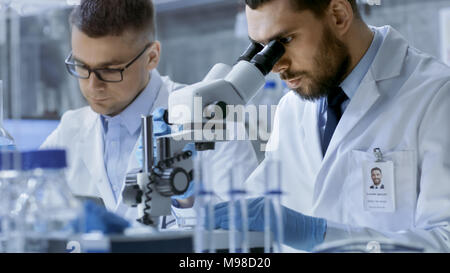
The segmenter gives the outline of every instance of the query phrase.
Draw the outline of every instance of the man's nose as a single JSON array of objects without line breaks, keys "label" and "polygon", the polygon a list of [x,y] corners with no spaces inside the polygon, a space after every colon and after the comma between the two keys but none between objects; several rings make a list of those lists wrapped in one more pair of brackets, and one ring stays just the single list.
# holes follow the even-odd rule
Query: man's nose
[{"label": "man's nose", "polygon": [[96,74],[92,72],[88,80],[89,82],[89,86],[94,89],[97,89],[105,86],[106,83],[104,81],[100,80]]},{"label": "man's nose", "polygon": [[280,74],[286,71],[289,67],[289,62],[285,54],[274,66],[272,70],[273,73],[280,73]]}]

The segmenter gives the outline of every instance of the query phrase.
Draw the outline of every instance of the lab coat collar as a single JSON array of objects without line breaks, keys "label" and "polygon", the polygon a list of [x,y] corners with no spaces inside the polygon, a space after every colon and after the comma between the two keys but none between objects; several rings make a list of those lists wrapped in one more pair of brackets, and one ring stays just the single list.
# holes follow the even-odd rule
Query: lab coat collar
[{"label": "lab coat collar", "polygon": [[379,51],[384,39],[385,34],[372,27],[371,30],[374,34],[372,41],[370,46],[366,52],[350,74],[348,75],[340,85],[340,86],[350,100],[353,98],[356,92],[362,81],[372,65],[374,60],[376,56]]},{"label": "lab coat collar", "polygon": [[371,27],[382,33],[385,38],[371,67],[369,71],[372,74],[373,80],[377,81],[389,79],[400,75],[404,62],[407,52],[408,44],[404,37],[400,33],[390,26],[384,26],[379,28]]}]

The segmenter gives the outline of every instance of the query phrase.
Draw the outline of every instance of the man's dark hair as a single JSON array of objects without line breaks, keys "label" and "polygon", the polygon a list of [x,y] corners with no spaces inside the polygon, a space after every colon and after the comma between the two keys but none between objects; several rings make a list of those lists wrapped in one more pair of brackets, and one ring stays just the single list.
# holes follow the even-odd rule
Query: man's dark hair
[{"label": "man's dark hair", "polygon": [[381,169],[377,167],[371,169],[371,173],[374,171],[378,170],[381,174],[382,173]]},{"label": "man's dark hair", "polygon": [[150,41],[153,41],[155,37],[155,23],[154,8],[152,0],[81,0],[80,6],[75,7],[71,14],[69,21],[71,25],[76,27],[90,37],[95,38],[102,37],[110,35],[115,36],[120,36],[127,30],[132,30],[145,33],[149,36]]},{"label": "man's dark hair", "polygon": [[[292,5],[299,11],[304,10],[311,10],[316,16],[321,17],[324,15],[326,8],[330,5],[331,0],[290,0]],[[246,4],[252,9],[256,9],[266,3],[270,2],[275,0],[245,0]],[[348,0],[352,7],[356,19],[361,17],[360,16],[356,2],[356,0]]]}]

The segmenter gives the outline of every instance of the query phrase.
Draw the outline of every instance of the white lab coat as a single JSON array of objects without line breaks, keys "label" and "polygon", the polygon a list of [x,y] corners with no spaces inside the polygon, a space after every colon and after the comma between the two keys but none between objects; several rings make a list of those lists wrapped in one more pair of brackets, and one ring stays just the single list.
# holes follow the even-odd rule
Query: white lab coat
[{"label": "white lab coat", "polygon": [[[406,40],[393,28],[387,26],[378,29],[388,33],[373,63],[339,122],[324,158],[322,154],[318,123],[318,103],[303,100],[292,91],[282,98],[276,112],[273,131],[268,146],[270,155],[282,161],[282,188],[285,193],[282,199],[282,204],[301,213],[327,219],[328,225],[325,243],[335,240],[363,238],[368,240],[387,239],[416,244],[440,251],[450,251],[450,68],[431,57],[409,46]],[[368,212],[364,210],[363,199],[362,161],[375,161],[373,148],[380,148],[386,160],[392,160],[394,164],[396,212]],[[250,190],[263,188],[265,160],[246,182]]]},{"label": "white lab coat", "polygon": [[[46,140],[40,148],[62,148],[67,150],[68,158],[67,180],[72,192],[76,195],[102,198],[107,209],[124,217],[134,223],[137,217],[137,210],[122,203],[122,195],[116,203],[107,175],[104,162],[103,149],[102,126],[99,114],[93,112],[89,106],[80,109],[69,111],[64,114],[58,127]],[[214,174],[212,182],[217,193],[216,200],[226,200],[225,188],[227,184],[223,183],[229,169],[223,167],[233,163],[242,174],[242,182],[257,167],[257,161],[255,153],[249,141],[234,141],[218,143],[215,150],[205,152],[205,157],[211,164],[211,173]],[[167,107],[168,94],[184,86],[173,82],[167,77],[162,77],[163,84],[150,112],[159,107]],[[127,171],[140,169],[136,156],[137,143],[129,159]],[[192,209],[186,209],[186,214],[192,214]],[[183,210],[178,210],[181,214]]]}]

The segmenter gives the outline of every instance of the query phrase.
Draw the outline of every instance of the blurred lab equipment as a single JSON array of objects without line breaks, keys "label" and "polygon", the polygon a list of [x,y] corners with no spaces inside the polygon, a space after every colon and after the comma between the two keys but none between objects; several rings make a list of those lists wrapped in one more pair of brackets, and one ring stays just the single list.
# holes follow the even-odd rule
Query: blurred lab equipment
[{"label": "blurred lab equipment", "polygon": [[56,129],[60,122],[59,120],[43,120],[21,119],[8,119],[4,121],[4,126],[8,131],[14,137],[16,148],[17,150],[24,151],[37,150],[42,144],[49,135]]},{"label": "blurred lab equipment", "polygon": [[281,174],[281,162],[270,157],[270,153],[266,153],[266,158],[264,162],[265,166],[265,185],[264,208],[264,219],[265,251],[268,254],[271,250],[271,245],[270,238],[272,231],[274,234],[275,240],[274,252],[280,253],[282,252],[283,236],[283,225],[281,199],[282,192],[281,181],[282,181]]},{"label": "blurred lab equipment", "polygon": [[384,238],[368,238],[366,239],[362,238],[357,239],[347,239],[339,240],[321,244],[315,247],[313,250],[314,253],[429,253],[434,251],[418,245],[411,242],[406,243],[402,242],[397,242],[394,240],[388,240]]},{"label": "blurred lab equipment", "polygon": [[25,174],[26,184],[16,202],[15,208],[12,212],[12,218],[20,236],[19,241],[23,241],[24,243],[20,252],[49,252],[49,242],[52,240],[64,240],[75,235],[78,229],[74,229],[73,221],[82,215],[82,208],[81,204],[72,194],[66,182],[65,178],[64,169],[67,167],[65,150],[45,150],[22,152],[23,170]]},{"label": "blurred lab equipment", "polygon": [[[239,177],[233,171],[232,166],[230,166],[229,174],[228,178],[230,202],[230,208],[228,216],[230,225],[229,233],[229,245],[230,253],[237,253],[235,252],[247,253],[249,250],[248,243],[249,245],[248,238],[249,234],[248,227],[248,216],[247,207],[245,204],[246,191],[243,183],[239,182]],[[242,217],[241,225],[238,225],[235,220],[236,211],[237,209],[241,210],[238,212]],[[239,203],[239,206],[236,205]]]},{"label": "blurred lab equipment", "polygon": [[0,151],[11,150],[15,150],[16,148],[14,139],[3,126],[3,82],[4,81],[0,80]]},{"label": "blurred lab equipment", "polygon": [[5,252],[15,252],[15,244],[11,244],[10,238],[14,236],[14,224],[12,221],[10,212],[14,209],[14,205],[22,186],[23,188],[21,171],[22,167],[20,153],[16,151],[2,151],[0,154],[0,227],[0,253]]},{"label": "blurred lab equipment", "polygon": [[195,194],[196,198],[194,207],[196,212],[197,220],[195,228],[194,245],[196,254],[204,252],[212,253],[216,252],[216,240],[214,232],[214,226],[211,222],[208,224],[203,221],[214,216],[214,208],[212,200],[214,193],[213,188],[210,182],[212,174],[206,163],[202,158],[201,152],[194,160],[194,174],[197,184]]},{"label": "blurred lab equipment", "polygon": [[278,74],[272,72],[266,75],[266,81],[262,89],[256,93],[248,103],[248,105],[264,106],[267,108],[263,108],[266,112],[260,110],[261,114],[259,117],[259,122],[262,123],[260,126],[266,126],[268,132],[272,131],[271,130],[275,111],[279,101],[286,93],[288,91],[284,82],[280,78]]},{"label": "blurred lab equipment", "polygon": [[[274,118],[278,103],[288,90],[284,81],[282,81],[278,74],[272,72],[265,76],[266,82],[261,90],[256,93],[247,104],[246,107],[251,113],[251,109],[257,109],[257,115],[250,115],[246,116],[246,126],[250,136],[257,136],[256,140],[252,140],[252,144],[259,161],[260,162],[264,159],[266,148],[266,146],[272,132]],[[258,126],[251,126],[256,124]]]}]

